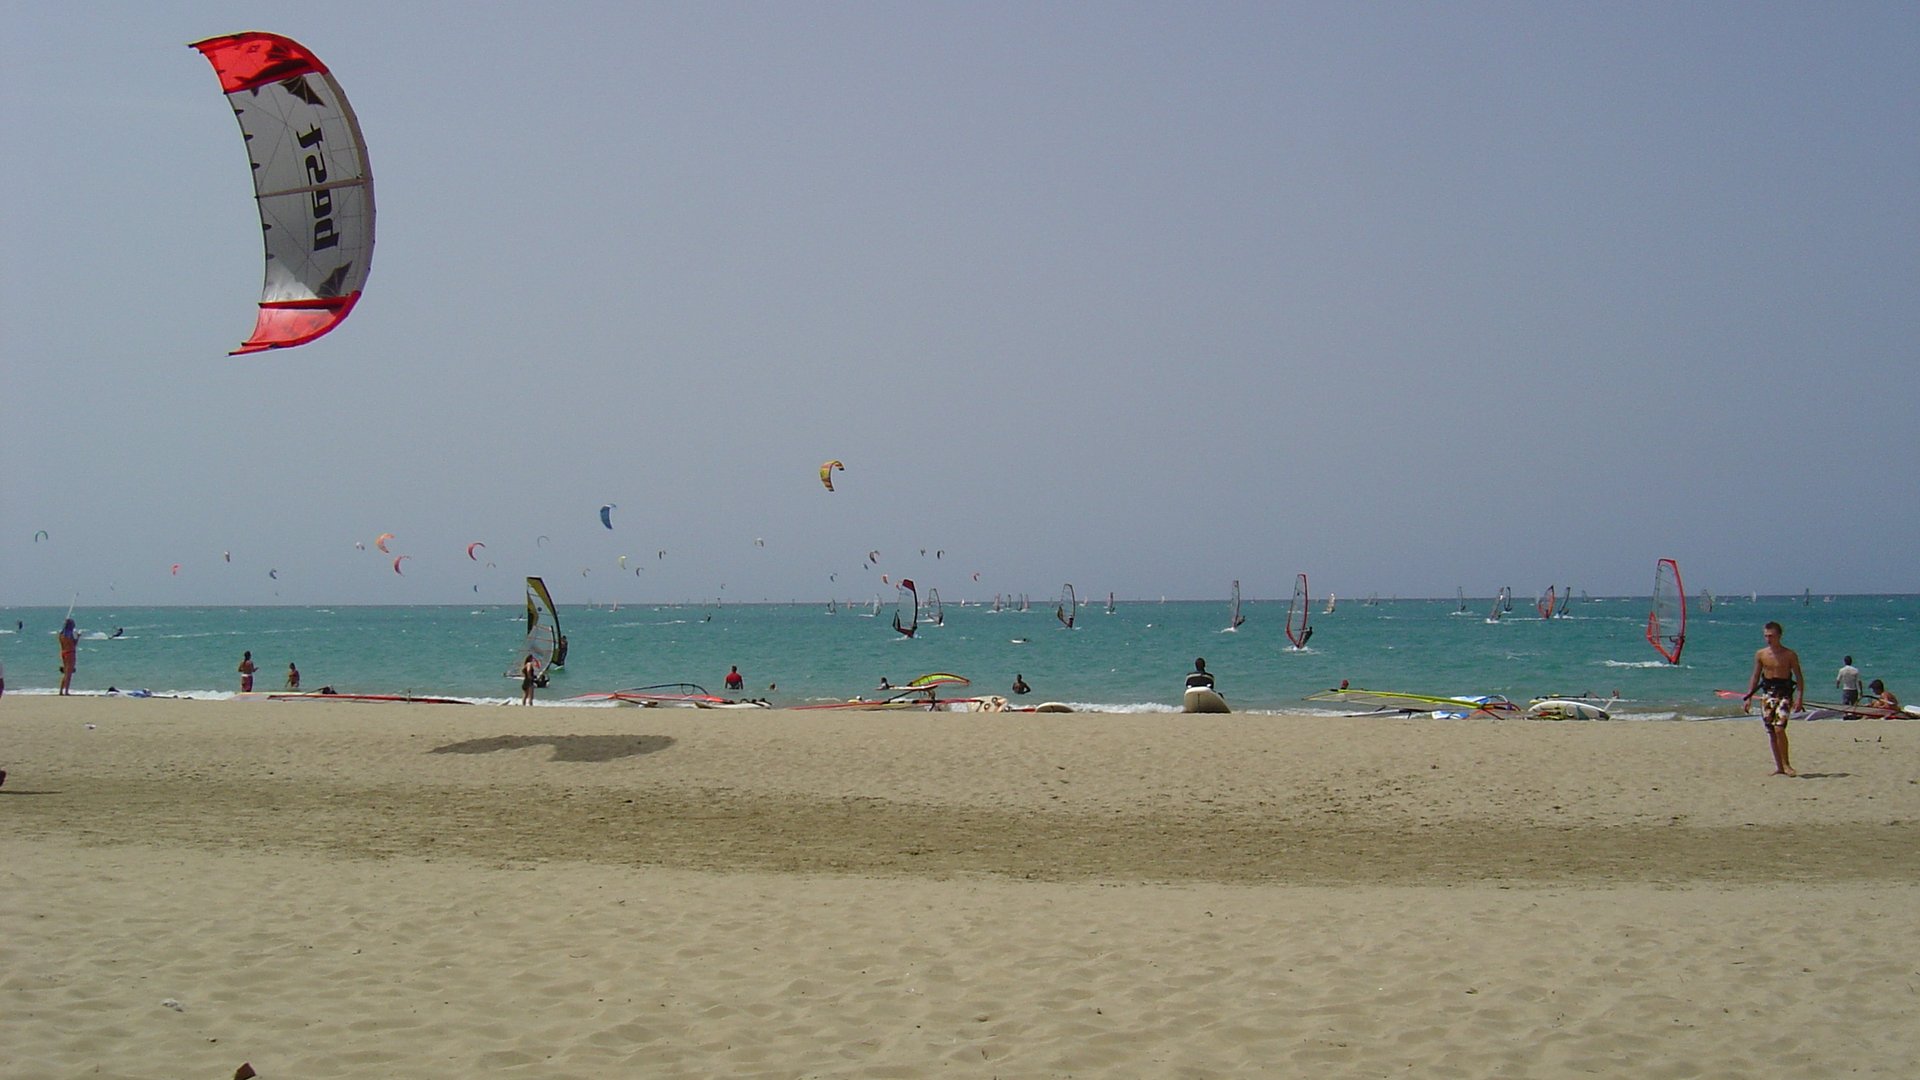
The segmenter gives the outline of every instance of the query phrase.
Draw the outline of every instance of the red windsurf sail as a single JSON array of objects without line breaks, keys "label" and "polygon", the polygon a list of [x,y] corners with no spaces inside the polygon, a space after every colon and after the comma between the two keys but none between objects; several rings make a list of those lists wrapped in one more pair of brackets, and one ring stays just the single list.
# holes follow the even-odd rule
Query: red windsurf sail
[{"label": "red windsurf sail", "polygon": [[1686,637],[1686,599],[1677,562],[1671,559],[1660,559],[1656,567],[1656,577],[1646,633],[1647,640],[1669,664],[1679,664]]}]

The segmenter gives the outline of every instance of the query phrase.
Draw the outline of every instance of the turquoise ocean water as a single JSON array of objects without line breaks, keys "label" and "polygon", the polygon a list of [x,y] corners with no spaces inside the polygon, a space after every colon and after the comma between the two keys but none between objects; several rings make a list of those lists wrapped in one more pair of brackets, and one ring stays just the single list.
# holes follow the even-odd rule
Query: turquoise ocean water
[{"label": "turquoise ocean water", "polygon": [[[1818,596],[1720,599],[1710,613],[1694,608],[1682,665],[1665,665],[1645,641],[1646,598],[1578,599],[1565,619],[1539,620],[1526,599],[1498,624],[1486,622],[1490,598],[1470,599],[1463,614],[1454,599],[1341,602],[1334,613],[1314,612],[1314,636],[1304,653],[1286,648],[1284,602],[1249,602],[1244,626],[1229,634],[1225,601],[1119,601],[1110,615],[1103,602],[1082,607],[1071,632],[1058,625],[1051,597],[1024,614],[949,604],[943,626],[923,627],[912,640],[893,633],[890,607],[871,617],[845,607],[830,616],[823,605],[560,606],[572,654],[540,701],[661,682],[694,681],[718,692],[730,664],[746,676],[746,693],[785,706],[840,700],[929,672],[951,671],[973,679],[972,692],[1006,694],[1017,671],[1034,689],[1024,702],[1052,700],[1117,711],[1175,710],[1193,658],[1204,655],[1229,701],[1239,710],[1353,712],[1302,703],[1304,696],[1347,680],[1355,687],[1447,695],[1497,693],[1521,701],[1540,695],[1621,692],[1620,716],[1704,718],[1737,714],[1737,705],[1714,697],[1715,688],[1744,688],[1763,622],[1777,618],[1803,659],[1814,699],[1838,700],[1831,682],[1844,654],[1851,654],[1867,678],[1881,677],[1908,702],[1920,700],[1920,596]],[[492,701],[517,700],[517,686],[503,675],[519,657],[524,608],[511,606],[355,607],[82,607],[73,612],[83,636],[75,691],[137,690],[215,698],[234,693],[241,651],[251,649],[261,672],[256,690],[280,690],[289,661],[299,664],[305,690],[330,685],[343,692],[432,694]],[[65,608],[0,608],[0,653],[9,692],[51,692],[58,684],[56,636]]]}]

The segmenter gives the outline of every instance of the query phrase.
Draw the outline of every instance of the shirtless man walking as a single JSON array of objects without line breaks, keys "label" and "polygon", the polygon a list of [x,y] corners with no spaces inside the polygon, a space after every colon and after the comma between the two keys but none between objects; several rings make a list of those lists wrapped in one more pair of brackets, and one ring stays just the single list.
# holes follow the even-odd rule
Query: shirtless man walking
[{"label": "shirtless man walking", "polygon": [[1798,654],[1780,644],[1783,631],[1781,623],[1769,621],[1762,630],[1767,645],[1757,651],[1748,691],[1743,699],[1743,711],[1749,711],[1756,692],[1761,696],[1763,722],[1769,735],[1770,746],[1776,766],[1775,775],[1798,776],[1790,764],[1788,740],[1786,729],[1790,715],[1803,705],[1804,678]]}]

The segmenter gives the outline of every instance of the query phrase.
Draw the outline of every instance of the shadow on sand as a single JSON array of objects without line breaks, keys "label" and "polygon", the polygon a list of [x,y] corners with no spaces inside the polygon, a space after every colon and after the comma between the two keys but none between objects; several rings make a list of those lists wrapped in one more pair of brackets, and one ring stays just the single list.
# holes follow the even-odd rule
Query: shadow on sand
[{"label": "shadow on sand", "polygon": [[478,754],[516,750],[545,745],[553,748],[552,761],[571,762],[604,762],[665,751],[675,743],[674,738],[662,736],[597,735],[508,735],[458,742],[435,747],[428,752],[436,754]]}]

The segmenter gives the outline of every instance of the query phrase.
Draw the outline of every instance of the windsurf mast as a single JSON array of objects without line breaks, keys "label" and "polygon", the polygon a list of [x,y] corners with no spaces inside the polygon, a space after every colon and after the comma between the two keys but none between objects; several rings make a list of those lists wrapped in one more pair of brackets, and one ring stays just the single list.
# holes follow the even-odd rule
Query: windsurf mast
[{"label": "windsurf mast", "polygon": [[1285,632],[1288,639],[1295,650],[1304,648],[1312,634],[1309,617],[1311,605],[1307,574],[1301,573],[1297,575],[1293,594],[1289,607]]},{"label": "windsurf mast", "polygon": [[1686,599],[1677,562],[1671,559],[1662,559],[1657,562],[1652,604],[1648,619],[1646,635],[1648,641],[1669,664],[1678,664],[1684,647],[1686,632]]}]

